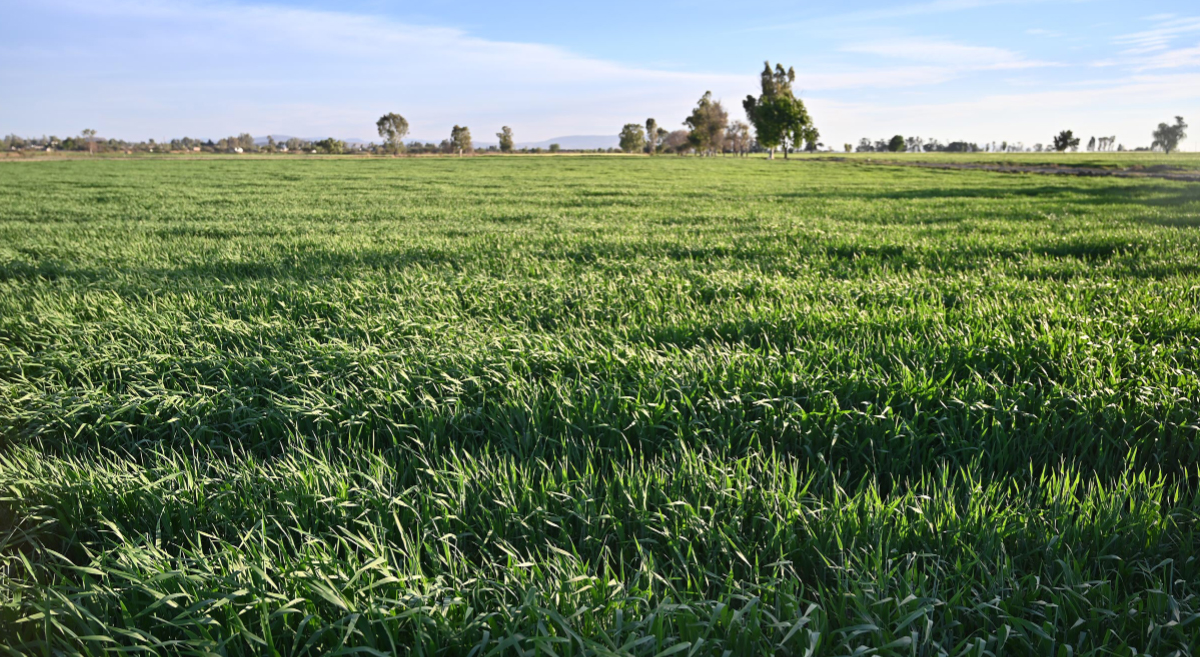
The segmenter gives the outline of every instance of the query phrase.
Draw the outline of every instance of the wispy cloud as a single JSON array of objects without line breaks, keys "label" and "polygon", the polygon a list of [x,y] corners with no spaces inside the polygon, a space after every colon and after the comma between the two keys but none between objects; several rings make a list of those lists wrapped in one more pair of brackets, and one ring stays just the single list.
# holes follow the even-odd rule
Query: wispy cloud
[{"label": "wispy cloud", "polygon": [[1177,17],[1169,14],[1153,18],[1157,24],[1153,28],[1119,36],[1113,41],[1117,44],[1125,47],[1123,54],[1132,55],[1145,54],[1168,49],[1174,40],[1183,35],[1200,32],[1200,17]]},{"label": "wispy cloud", "polygon": [[1193,67],[1200,67],[1200,42],[1196,46],[1188,48],[1180,48],[1163,51],[1142,59],[1135,68],[1139,71],[1145,71],[1172,68]]},{"label": "wispy cloud", "polygon": [[904,38],[879,40],[849,44],[842,47],[845,52],[872,54],[892,59],[910,60],[943,66],[953,70],[967,69],[976,70],[1008,70],[1052,66],[1052,63],[1027,59],[1023,55],[1007,49],[983,46],[975,46],[933,39]]},{"label": "wispy cloud", "polygon": [[[789,31],[803,29],[815,29],[839,26],[870,24],[895,19],[953,13],[992,7],[1048,3],[1056,0],[931,0],[924,2],[907,3],[880,9],[868,9],[828,15],[799,21],[766,23],[751,31]],[[1072,2],[1087,2],[1091,0],[1057,0]]]},{"label": "wispy cloud", "polygon": [[[11,54],[72,76],[92,114],[103,114],[136,124],[135,114],[154,108],[160,113],[173,113],[180,130],[215,134],[215,123],[231,124],[230,114],[242,117],[237,123],[249,129],[319,134],[339,130],[339,136],[369,136],[365,129],[346,135],[345,124],[369,126],[371,114],[397,108],[408,114],[416,136],[442,134],[452,123],[470,121],[486,134],[509,122],[529,139],[559,136],[560,130],[615,131],[623,114],[683,113],[707,88],[719,97],[735,100],[754,88],[756,76],[658,70],[586,56],[552,45],[484,39],[455,28],[407,24],[379,16],[268,5],[239,5],[199,0],[117,0],[100,4],[75,0],[46,0],[42,7],[52,7],[80,22],[98,24],[51,52]],[[37,77],[32,69],[9,69],[0,78]],[[122,25],[138,25],[136,32],[121,30]],[[48,102],[37,97],[30,104]]]}]

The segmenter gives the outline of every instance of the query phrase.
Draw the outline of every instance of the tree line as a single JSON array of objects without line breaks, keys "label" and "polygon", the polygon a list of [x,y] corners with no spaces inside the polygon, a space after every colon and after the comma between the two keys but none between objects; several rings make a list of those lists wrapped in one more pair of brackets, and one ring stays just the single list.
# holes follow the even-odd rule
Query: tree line
[{"label": "tree line", "polygon": [[[795,150],[816,151],[824,146],[803,101],[794,95],[795,70],[766,62],[760,77],[761,95],[748,95],[742,105],[749,123],[737,120],[731,122],[722,102],[706,92],[682,123],[687,128],[668,131],[651,118],[642,123],[625,123],[618,137],[620,151],[627,153],[698,155],[766,153],[771,159],[778,148],[786,157]],[[11,134],[3,138],[4,151],[47,150],[99,152],[320,153],[420,154],[431,153],[464,155],[476,152],[469,127],[454,124],[449,137],[439,143],[403,142],[409,131],[409,121],[394,111],[378,118],[375,128],[384,143],[350,144],[332,137],[314,141],[292,138],[278,143],[272,135],[261,145],[247,132],[213,141],[184,137],[157,144],[153,139],[142,142],[98,138],[95,130],[85,128],[79,136],[26,138]],[[1082,141],[1070,130],[1062,130],[1049,145],[1037,144],[1028,148],[1019,142],[980,144],[960,140],[943,143],[936,139],[895,135],[889,139],[862,138],[857,145],[844,144],[844,152],[1077,152]],[[1178,115],[1173,124],[1161,123],[1153,132],[1152,146],[1132,150],[1174,152],[1186,138],[1187,123]],[[499,144],[486,149],[506,153],[516,152],[514,132],[506,125],[496,135]],[[1115,136],[1091,137],[1086,148],[1090,152],[1111,152],[1117,142]],[[550,144],[549,153],[560,152],[559,144]],[[541,148],[524,148],[521,152],[541,152]],[[1126,151],[1124,145],[1116,145],[1116,151]]]},{"label": "tree line", "polygon": [[773,68],[767,61],[760,77],[760,96],[750,95],[741,103],[749,123],[738,120],[730,122],[728,113],[721,101],[713,98],[711,92],[705,92],[689,116],[681,123],[687,128],[668,131],[651,118],[642,123],[626,123],[618,136],[621,151],[628,153],[645,153],[651,155],[666,153],[703,155],[732,154],[742,156],[754,152],[767,152],[770,159],[778,148],[785,155],[799,149],[814,151],[823,145],[819,143],[819,133],[802,100],[796,97],[793,90],[795,71],[778,64]]}]

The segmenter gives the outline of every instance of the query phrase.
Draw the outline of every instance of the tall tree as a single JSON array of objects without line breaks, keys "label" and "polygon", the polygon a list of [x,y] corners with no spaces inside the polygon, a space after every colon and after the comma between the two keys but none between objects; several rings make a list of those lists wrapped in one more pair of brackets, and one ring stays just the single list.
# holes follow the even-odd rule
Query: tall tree
[{"label": "tall tree", "polygon": [[96,151],[96,130],[92,129],[84,129],[81,134],[87,142],[89,154],[94,154]]},{"label": "tall tree", "polygon": [[724,109],[720,101],[713,101],[711,91],[706,91],[691,114],[683,123],[690,128],[689,140],[698,152],[713,154],[724,146],[724,134],[728,124],[728,114]]},{"label": "tall tree", "polygon": [[748,95],[743,104],[747,116],[754,126],[758,143],[769,150],[769,158],[773,158],[774,149],[782,145],[786,159],[789,146],[795,147],[809,139],[815,129],[803,101],[795,97],[792,88],[795,78],[794,68],[785,69],[778,63],[773,70],[767,61],[761,76],[761,95],[757,98]]},{"label": "tall tree", "polygon": [[472,138],[468,127],[455,125],[452,129],[451,136],[451,143],[452,147],[460,156],[465,152],[473,152]]},{"label": "tall tree", "polygon": [[906,142],[903,136],[899,135],[895,135],[888,143],[887,150],[890,152],[904,152],[907,148]]},{"label": "tall tree", "polygon": [[1175,125],[1170,125],[1166,123],[1160,123],[1158,127],[1153,133],[1154,141],[1152,145],[1153,148],[1161,148],[1168,154],[1177,149],[1180,142],[1187,138],[1186,131],[1187,125],[1181,116],[1175,116]]},{"label": "tall tree", "polygon": [[649,155],[654,155],[656,151],[659,138],[657,121],[653,118],[647,118],[645,125],[645,130],[647,145],[646,150]]},{"label": "tall tree", "polygon": [[403,139],[409,131],[409,125],[406,119],[397,113],[390,113],[383,115],[376,124],[378,135],[385,140],[388,151],[394,154],[400,153],[403,149]]},{"label": "tall tree", "polygon": [[495,134],[499,140],[499,149],[503,152],[508,153],[512,152],[514,145],[514,137],[512,129],[508,126],[503,126],[501,132]]},{"label": "tall tree", "polygon": [[1059,152],[1063,152],[1069,149],[1077,149],[1081,140],[1073,135],[1073,131],[1069,130],[1064,130],[1053,138],[1054,149]]},{"label": "tall tree", "polygon": [[621,151],[628,153],[640,152],[645,148],[646,140],[644,129],[642,125],[634,123],[630,123],[625,125],[619,135],[619,140]]}]

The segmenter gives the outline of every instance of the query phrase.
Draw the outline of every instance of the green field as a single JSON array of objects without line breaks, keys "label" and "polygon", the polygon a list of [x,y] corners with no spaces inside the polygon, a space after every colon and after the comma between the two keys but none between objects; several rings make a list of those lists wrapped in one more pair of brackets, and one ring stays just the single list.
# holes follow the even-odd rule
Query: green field
[{"label": "green field", "polygon": [[1200,185],[1170,181],[1064,177],[738,158],[244,159],[0,162],[0,647],[10,654],[484,655],[1192,655],[1200,642]]}]

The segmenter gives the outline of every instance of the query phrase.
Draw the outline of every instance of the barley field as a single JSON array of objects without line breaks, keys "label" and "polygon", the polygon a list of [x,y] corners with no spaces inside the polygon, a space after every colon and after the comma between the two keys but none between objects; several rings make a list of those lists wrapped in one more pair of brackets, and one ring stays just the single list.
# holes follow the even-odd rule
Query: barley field
[{"label": "barley field", "polygon": [[556,157],[552,158],[55,160],[0,163],[0,649],[11,655],[636,655],[645,657],[752,655],[1196,655],[1200,642],[1200,185],[1180,182],[946,171],[814,159]]}]

